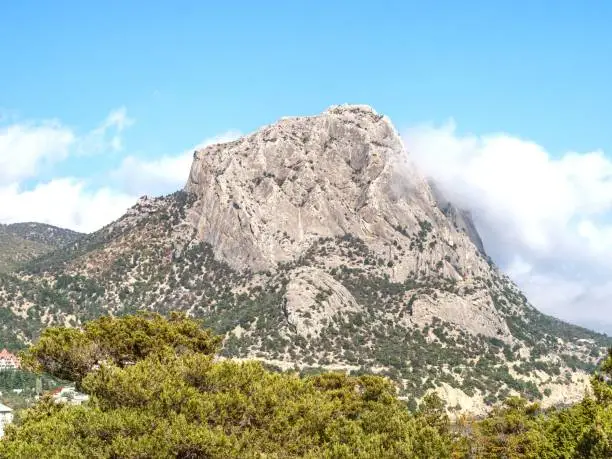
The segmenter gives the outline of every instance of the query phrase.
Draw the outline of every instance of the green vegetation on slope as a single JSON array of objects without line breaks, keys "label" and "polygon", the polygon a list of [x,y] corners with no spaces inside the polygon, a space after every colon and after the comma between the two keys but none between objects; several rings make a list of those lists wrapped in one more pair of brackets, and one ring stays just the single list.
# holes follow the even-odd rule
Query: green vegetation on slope
[{"label": "green vegetation on slope", "polygon": [[75,241],[83,235],[73,231],[39,223],[17,223],[8,225],[0,224],[0,272],[7,272],[12,271],[35,259],[56,249]]},{"label": "green vegetation on slope", "polygon": [[[35,373],[19,369],[7,370],[0,371],[0,382],[1,402],[17,411],[34,403],[37,392],[36,386],[38,377]],[[40,389],[44,391],[48,391],[61,386],[64,383],[56,378],[44,374],[40,376]]]},{"label": "green vegetation on slope", "polygon": [[41,243],[27,240],[6,232],[0,226],[0,272],[8,272],[14,270],[22,264],[52,250],[52,247],[46,245]]},{"label": "green vegetation on slope", "polygon": [[47,245],[53,247],[62,247],[79,239],[84,234],[74,231],[42,223],[30,222],[16,223],[4,225],[5,230],[23,239]]},{"label": "green vegetation on slope", "polygon": [[68,329],[48,329],[24,355],[26,366],[60,377],[70,376],[92,397],[86,406],[57,405],[47,398],[23,413],[18,424],[8,428],[6,437],[0,444],[0,457],[201,458],[289,458],[293,457],[328,458],[603,458],[612,457],[612,351],[592,382],[593,394],[569,409],[545,411],[520,399],[510,399],[485,420],[464,420],[451,426],[439,399],[429,395],[419,409],[412,413],[395,397],[396,390],[388,379],[369,375],[354,377],[336,373],[304,377],[291,373],[271,373],[255,362],[214,361],[219,339],[182,315],[174,314],[167,320],[155,314],[101,319],[88,324],[83,331]]}]

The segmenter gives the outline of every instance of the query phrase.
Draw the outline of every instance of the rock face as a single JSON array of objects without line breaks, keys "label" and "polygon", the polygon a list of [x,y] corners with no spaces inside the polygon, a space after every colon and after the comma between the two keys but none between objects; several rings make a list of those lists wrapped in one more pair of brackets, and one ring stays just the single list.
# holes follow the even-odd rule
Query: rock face
[{"label": "rock face", "polygon": [[347,289],[330,275],[317,268],[300,268],[291,273],[291,279],[288,284],[285,296],[287,321],[290,326],[294,328],[296,333],[306,338],[314,336],[320,336],[327,322],[337,315],[342,315],[358,312],[360,308],[355,299]]},{"label": "rock face", "polygon": [[6,309],[0,332],[6,339],[29,341],[42,326],[58,323],[76,325],[101,313],[123,313],[141,309],[161,311],[180,310],[201,318],[225,336],[223,356],[239,358],[257,358],[282,368],[337,369],[378,372],[393,377],[404,397],[421,397],[426,390],[438,389],[454,396],[453,400],[479,399],[473,406],[484,406],[515,392],[535,399],[543,396],[538,386],[558,395],[584,375],[611,342],[604,336],[555,320],[536,311],[513,283],[490,263],[469,214],[453,206],[417,171],[391,122],[367,106],[335,106],[316,116],[283,119],[237,141],[213,145],[196,152],[185,190],[160,198],[143,198],[119,220],[32,264],[18,275],[0,277],[0,302]]},{"label": "rock face", "polygon": [[[215,145],[196,152],[186,191],[194,193],[200,198],[201,207],[196,224],[199,236],[214,247],[217,254],[236,268],[264,269],[298,258],[318,238],[350,233],[370,239],[389,238],[389,223],[377,206],[385,205],[385,214],[396,211],[404,224],[416,225],[415,216],[396,202],[391,202],[393,171],[392,164],[401,160],[403,148],[400,139],[388,120],[366,107],[334,107],[321,116],[305,118],[288,118],[230,144]],[[414,183],[413,200],[421,200],[426,208],[428,196],[415,192],[423,189],[422,183]]]},{"label": "rock face", "polygon": [[409,234],[418,233],[423,222],[432,225],[442,247],[429,257],[429,251],[403,257],[395,265],[393,277],[401,281],[416,270],[433,270],[432,263],[448,253],[453,256],[454,262],[445,264],[443,270],[459,279],[463,275],[457,267],[475,276],[489,269],[475,252],[473,244],[453,226],[437,207],[431,188],[410,162],[398,134],[388,119],[367,106],[335,106],[318,116],[298,118],[286,118],[251,135],[230,143],[213,145],[194,153],[194,161],[185,190],[198,196],[199,201],[192,218],[200,239],[211,244],[217,256],[237,269],[271,269],[281,262],[293,261],[302,256],[316,239],[351,234],[363,240],[373,250],[383,252],[390,242],[409,239]]},{"label": "rock face", "polygon": [[440,210],[447,216],[454,226],[457,229],[465,233],[469,238],[481,254],[486,256],[484,245],[472,217],[471,212],[457,207],[453,203],[449,202],[433,181],[429,180],[428,182],[432,191],[433,195]]}]

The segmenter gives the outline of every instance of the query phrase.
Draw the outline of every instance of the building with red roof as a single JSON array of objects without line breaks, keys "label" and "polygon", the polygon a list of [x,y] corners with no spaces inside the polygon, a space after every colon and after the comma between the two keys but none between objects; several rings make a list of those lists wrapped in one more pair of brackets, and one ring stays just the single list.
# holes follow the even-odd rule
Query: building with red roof
[{"label": "building with red roof", "polygon": [[10,352],[6,349],[3,349],[0,353],[0,371],[7,370],[16,369],[20,368],[20,363],[19,358]]}]

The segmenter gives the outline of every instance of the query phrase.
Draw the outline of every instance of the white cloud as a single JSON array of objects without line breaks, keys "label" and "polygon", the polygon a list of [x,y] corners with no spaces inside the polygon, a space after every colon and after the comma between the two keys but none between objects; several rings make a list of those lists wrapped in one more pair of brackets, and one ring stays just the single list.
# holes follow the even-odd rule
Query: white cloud
[{"label": "white cloud", "polygon": [[[122,149],[121,133],[133,123],[124,107],[111,112],[99,126],[88,132],[81,134],[57,121],[31,122],[15,122],[7,126],[0,126],[0,222],[38,221],[83,231],[92,231],[108,223],[119,216],[135,201],[135,197],[123,192],[107,188],[91,189],[85,180],[67,177],[41,182],[37,180],[43,172],[48,172],[52,166],[67,160],[72,156],[87,153],[97,153]],[[25,187],[25,181],[34,181],[35,186]]]},{"label": "white cloud", "polygon": [[76,142],[76,136],[72,131],[55,122],[48,122],[39,124],[17,124],[4,127],[0,127],[0,185],[14,181],[33,177],[38,173],[41,166],[63,160],[68,156],[71,146]]},{"label": "white cloud", "polygon": [[85,232],[90,232],[98,229],[121,216],[136,201],[136,197],[107,188],[101,188],[92,190],[88,188],[86,182],[72,178],[62,178],[39,184],[29,190],[20,190],[18,184],[0,187],[0,221],[6,223],[30,221],[41,222]]},{"label": "white cloud", "polygon": [[80,139],[78,150],[79,154],[95,154],[106,151],[110,151],[117,152],[123,150],[123,141],[121,135],[125,129],[133,125],[135,121],[128,117],[126,108],[122,107],[112,111],[99,126]]},{"label": "white cloud", "polygon": [[118,169],[112,173],[113,180],[117,182],[120,187],[132,194],[141,195],[159,195],[173,192],[183,187],[187,180],[193,159],[193,151],[212,144],[228,142],[234,140],[240,136],[239,132],[231,130],[224,133],[205,140],[191,149],[176,155],[168,155],[153,159],[140,158],[133,156],[126,157]]},{"label": "white cloud", "polygon": [[92,130],[81,135],[68,127],[55,120],[34,123],[30,122],[19,122],[4,126],[0,126],[0,186],[36,177],[44,168],[67,159],[72,154],[89,154],[107,151],[117,151],[122,149],[122,142],[121,133],[135,121],[128,117],[125,107],[111,112],[99,126]]},{"label": "white cloud", "polygon": [[[95,187],[87,178],[59,177],[40,182],[41,173],[50,171],[50,166],[69,160],[71,156],[77,156],[120,151],[123,147],[121,133],[135,122],[128,117],[125,107],[111,112],[97,127],[87,132],[80,134],[56,121],[37,123],[16,123],[0,129],[0,222],[37,221],[86,232],[94,231],[118,218],[143,194],[156,195],[172,192],[182,188],[188,176],[194,150],[210,144],[231,141],[240,135],[236,131],[230,131],[206,140],[189,151],[159,158],[145,159],[129,156],[124,159],[119,169],[111,173],[110,180],[102,187]],[[34,182],[34,186],[26,186],[26,182]]]},{"label": "white cloud", "polygon": [[423,171],[437,181],[445,193],[459,205],[473,210],[488,252],[526,291],[533,303],[544,311],[572,320],[592,325],[597,321],[612,324],[612,289],[607,280],[612,271],[612,161],[599,151],[583,153],[570,152],[559,157],[552,157],[541,145],[503,133],[480,136],[457,134],[454,122],[441,126],[423,125],[407,130],[404,137],[407,148]]},{"label": "white cloud", "polygon": [[120,107],[120,108],[113,110],[107,117],[102,125],[102,129],[114,128],[121,132],[126,128],[134,124],[134,120],[128,117],[127,113],[127,109],[124,107]]}]

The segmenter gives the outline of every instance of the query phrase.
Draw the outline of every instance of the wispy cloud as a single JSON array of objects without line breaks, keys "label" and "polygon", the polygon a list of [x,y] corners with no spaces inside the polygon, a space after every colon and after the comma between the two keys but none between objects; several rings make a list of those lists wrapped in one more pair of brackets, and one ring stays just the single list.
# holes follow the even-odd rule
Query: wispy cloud
[{"label": "wispy cloud", "polygon": [[104,121],[97,127],[80,139],[78,147],[79,154],[95,154],[107,151],[118,152],[123,150],[123,145],[122,134],[124,130],[133,125],[136,121],[127,115],[127,111],[125,107],[121,107],[110,112]]},{"label": "wispy cloud", "polygon": [[[54,165],[68,160],[71,156],[121,150],[122,144],[121,133],[133,123],[124,107],[111,112],[98,126],[88,132],[80,133],[56,120],[49,120],[38,122],[15,122],[0,127],[0,218],[0,222],[39,221],[84,231],[94,230],[118,217],[136,199],[123,191],[104,188],[93,189],[88,186],[87,180],[70,177],[58,177],[46,182],[36,182],[42,174],[51,170]],[[25,187],[25,181],[33,181],[36,185]]]},{"label": "wispy cloud", "polygon": [[125,107],[113,111],[96,127],[88,132],[80,133],[56,120],[47,120],[39,122],[17,122],[0,127],[0,185],[35,177],[45,168],[65,160],[72,155],[95,154],[107,151],[119,151],[122,147],[121,133],[135,121],[128,117]]}]

